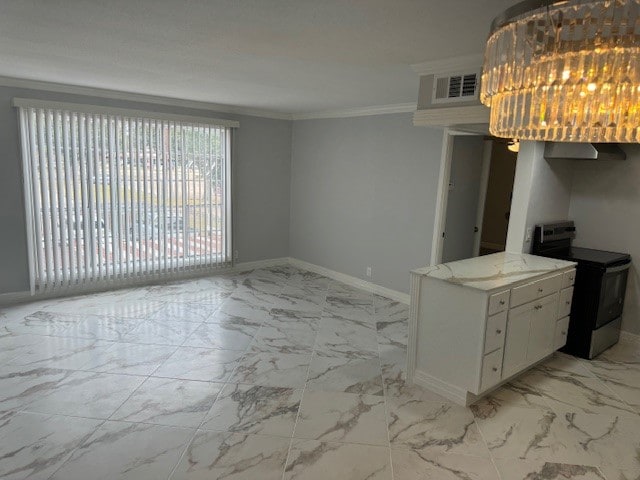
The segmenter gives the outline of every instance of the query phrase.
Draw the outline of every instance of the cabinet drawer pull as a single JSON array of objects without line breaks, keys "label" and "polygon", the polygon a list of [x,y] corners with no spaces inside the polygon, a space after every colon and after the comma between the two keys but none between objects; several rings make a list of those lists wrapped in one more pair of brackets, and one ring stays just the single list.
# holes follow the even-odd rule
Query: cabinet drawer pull
[{"label": "cabinet drawer pull", "polygon": [[505,305],[506,301],[505,303],[505,300],[500,300],[499,303],[501,305]]},{"label": "cabinet drawer pull", "polygon": [[492,371],[497,372],[498,370],[498,368],[496,367],[492,367]]},{"label": "cabinet drawer pull", "polygon": [[566,331],[565,331],[561,331],[561,333],[563,336],[568,334],[567,333]]},{"label": "cabinet drawer pull", "polygon": [[496,334],[501,334],[502,332],[502,330],[501,329],[497,329],[496,332]]},{"label": "cabinet drawer pull", "polygon": [[566,303],[566,305],[570,305],[571,303],[571,301],[567,300]]},{"label": "cabinet drawer pull", "polygon": [[538,288],[538,292],[541,293],[545,290],[542,288]]},{"label": "cabinet drawer pull", "polygon": [[533,307],[537,310],[541,309],[543,307],[540,305],[536,305]]}]

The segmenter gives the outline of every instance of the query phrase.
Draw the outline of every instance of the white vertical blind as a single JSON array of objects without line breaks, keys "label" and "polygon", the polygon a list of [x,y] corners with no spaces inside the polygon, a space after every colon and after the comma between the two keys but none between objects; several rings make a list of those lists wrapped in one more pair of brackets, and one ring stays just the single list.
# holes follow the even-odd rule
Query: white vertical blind
[{"label": "white vertical blind", "polygon": [[230,144],[232,126],[181,119],[147,117],[102,109],[93,113],[85,106],[77,109],[18,102],[20,124],[29,247],[29,262],[32,293],[76,286],[91,282],[114,282],[150,275],[168,275],[186,270],[213,268],[231,263]]}]

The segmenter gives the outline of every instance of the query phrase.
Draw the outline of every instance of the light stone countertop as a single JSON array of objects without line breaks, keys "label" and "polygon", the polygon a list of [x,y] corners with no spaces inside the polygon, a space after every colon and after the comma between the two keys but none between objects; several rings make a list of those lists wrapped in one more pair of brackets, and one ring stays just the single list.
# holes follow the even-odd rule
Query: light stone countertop
[{"label": "light stone countertop", "polygon": [[413,270],[412,273],[438,279],[458,285],[486,291],[497,289],[530,279],[558,270],[574,267],[577,263],[561,260],[521,253],[500,252],[495,254],[471,258]]}]

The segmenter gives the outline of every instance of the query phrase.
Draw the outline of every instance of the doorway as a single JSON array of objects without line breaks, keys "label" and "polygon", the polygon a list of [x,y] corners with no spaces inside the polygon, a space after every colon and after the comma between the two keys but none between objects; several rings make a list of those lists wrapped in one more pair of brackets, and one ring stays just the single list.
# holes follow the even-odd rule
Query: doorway
[{"label": "doorway", "polygon": [[479,134],[472,134],[447,130],[445,134],[440,178],[441,188],[436,214],[436,229],[434,233],[434,247],[432,251],[432,264],[444,263],[499,252],[505,250],[517,156],[516,152],[509,150],[508,140]]}]

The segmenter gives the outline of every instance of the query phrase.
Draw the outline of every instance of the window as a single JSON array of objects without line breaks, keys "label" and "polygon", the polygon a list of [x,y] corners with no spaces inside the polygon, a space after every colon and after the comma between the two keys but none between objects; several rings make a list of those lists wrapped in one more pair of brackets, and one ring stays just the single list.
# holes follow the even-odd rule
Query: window
[{"label": "window", "polygon": [[19,109],[32,293],[94,282],[109,282],[159,274],[169,275],[184,271],[224,266],[231,262],[231,237],[230,152],[232,128],[238,125],[234,122],[164,115],[126,110],[14,99],[14,104]]}]

